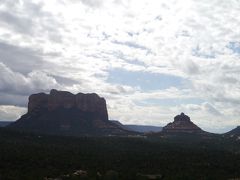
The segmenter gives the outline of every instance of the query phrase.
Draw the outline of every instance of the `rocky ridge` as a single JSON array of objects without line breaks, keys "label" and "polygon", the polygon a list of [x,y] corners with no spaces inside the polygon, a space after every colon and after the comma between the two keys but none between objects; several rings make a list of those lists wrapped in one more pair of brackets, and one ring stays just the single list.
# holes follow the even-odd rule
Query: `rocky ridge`
[{"label": "rocky ridge", "polygon": [[240,140],[240,126],[237,126],[237,127],[228,132],[223,135],[227,137],[236,138],[238,140]]}]

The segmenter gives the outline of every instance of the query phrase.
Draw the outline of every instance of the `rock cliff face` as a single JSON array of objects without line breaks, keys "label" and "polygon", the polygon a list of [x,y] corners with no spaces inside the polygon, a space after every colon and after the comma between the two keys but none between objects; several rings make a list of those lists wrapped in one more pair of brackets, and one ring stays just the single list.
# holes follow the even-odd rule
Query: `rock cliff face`
[{"label": "rock cliff face", "polygon": [[100,97],[96,94],[95,93],[89,94],[87,94],[79,93],[75,95],[69,92],[65,91],[58,91],[54,89],[52,90],[51,90],[49,95],[44,93],[34,94],[29,97],[28,110],[28,112],[32,112],[36,109],[43,108],[47,109],[49,111],[53,111],[59,108],[69,109],[74,108],[81,110],[79,111],[97,113],[101,118],[103,120],[108,120],[108,115],[107,110],[106,103],[105,99]]},{"label": "rock cliff face", "polygon": [[113,123],[108,120],[108,114],[105,99],[100,97],[95,93],[87,94],[79,93],[75,95],[67,91],[63,91],[51,90],[49,94],[42,93],[34,94],[29,97],[28,110],[27,114],[23,115],[20,119],[13,123],[8,127],[17,129],[43,133],[54,134],[58,134],[78,136],[83,135],[110,135],[108,134],[117,135],[121,135],[130,133]]},{"label": "rock cliff face", "polygon": [[202,132],[202,130],[196,125],[192,122],[188,116],[183,113],[181,113],[181,114],[174,117],[174,121],[168,124],[165,127],[164,126],[162,131],[165,132],[194,132],[192,133],[197,132]]}]

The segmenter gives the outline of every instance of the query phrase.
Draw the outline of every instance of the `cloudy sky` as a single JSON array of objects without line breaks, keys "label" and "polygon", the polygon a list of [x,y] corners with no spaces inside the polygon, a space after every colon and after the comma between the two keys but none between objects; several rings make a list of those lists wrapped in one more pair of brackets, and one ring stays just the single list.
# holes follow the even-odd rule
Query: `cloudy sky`
[{"label": "cloudy sky", "polygon": [[123,123],[130,124],[147,124],[163,126],[173,120],[174,115],[184,112],[190,116],[193,122],[205,130],[213,132],[224,132],[240,124],[240,4],[240,0],[117,0],[50,0],[46,1],[34,0],[0,0],[0,120],[15,120],[26,111],[28,96],[33,93],[42,92],[48,92],[52,88],[70,91],[74,93],[81,92],[89,93],[95,92],[106,98],[110,118],[119,120]]}]

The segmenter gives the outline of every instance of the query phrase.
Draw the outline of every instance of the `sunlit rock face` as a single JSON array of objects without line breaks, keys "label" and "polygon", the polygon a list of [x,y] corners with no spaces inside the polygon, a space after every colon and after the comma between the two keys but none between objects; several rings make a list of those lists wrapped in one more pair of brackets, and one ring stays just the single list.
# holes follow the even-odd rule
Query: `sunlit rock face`
[{"label": "sunlit rock face", "polygon": [[59,91],[52,89],[49,94],[42,93],[34,94],[29,97],[28,110],[27,114],[23,115],[20,119],[8,126],[11,128],[36,132],[52,134],[60,134],[77,136],[82,135],[106,135],[115,134],[120,135],[130,133],[117,125],[108,120],[108,115],[106,103],[105,99],[100,97],[94,93],[89,94],[79,93],[75,95],[69,92],[65,91]]},{"label": "sunlit rock face", "polygon": [[164,127],[163,128],[163,132],[201,132],[202,130],[189,119],[191,118],[183,113],[181,113],[181,114],[174,117],[174,121],[168,124]]}]

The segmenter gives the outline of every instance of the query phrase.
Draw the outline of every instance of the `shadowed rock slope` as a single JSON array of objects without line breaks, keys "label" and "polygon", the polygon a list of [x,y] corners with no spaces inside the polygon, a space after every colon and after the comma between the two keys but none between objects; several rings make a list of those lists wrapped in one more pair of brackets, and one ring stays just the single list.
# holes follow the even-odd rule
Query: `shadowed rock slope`
[{"label": "shadowed rock slope", "polygon": [[126,135],[132,132],[124,129],[108,120],[108,114],[105,99],[100,97],[95,93],[87,94],[79,93],[75,95],[69,92],[65,91],[59,91],[52,89],[49,94],[42,93],[34,94],[29,97],[28,108],[28,112],[19,119],[7,127],[19,130],[28,131],[51,134],[68,135],[72,136],[93,135]]},{"label": "shadowed rock slope", "polygon": [[240,139],[240,126],[237,126],[237,127],[228,132],[223,135],[231,137],[235,137],[239,139]]}]

